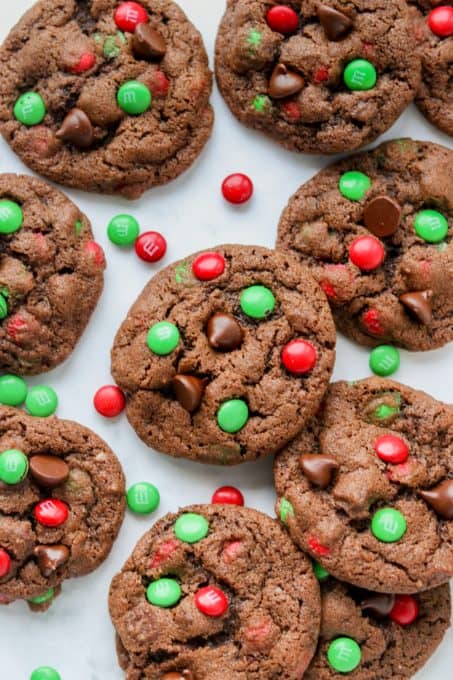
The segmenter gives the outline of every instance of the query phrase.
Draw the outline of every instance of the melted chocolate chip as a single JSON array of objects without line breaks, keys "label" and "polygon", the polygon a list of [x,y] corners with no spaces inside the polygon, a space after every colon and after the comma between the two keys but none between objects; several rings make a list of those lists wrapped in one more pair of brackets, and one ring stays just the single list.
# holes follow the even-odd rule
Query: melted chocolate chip
[{"label": "melted chocolate chip", "polygon": [[420,496],[433,508],[437,515],[448,520],[453,520],[453,480],[447,480],[430,490],[420,491]]},{"label": "melted chocolate chip", "polygon": [[400,225],[401,217],[401,208],[397,201],[387,196],[384,195],[373,198],[365,207],[364,212],[364,221],[365,225],[370,232],[379,237],[386,237],[395,233]]},{"label": "melted chocolate chip", "polygon": [[93,142],[94,136],[92,123],[86,113],[82,109],[74,108],[68,114],[63,121],[61,127],[56,134],[56,137],[63,140],[71,143],[80,148],[89,148]]},{"label": "melted chocolate chip", "polygon": [[133,50],[136,55],[145,59],[160,59],[164,57],[166,53],[166,42],[162,35],[156,30],[146,23],[139,23],[136,28],[132,40],[132,46]]},{"label": "melted chocolate chip", "polygon": [[57,456],[45,455],[36,455],[31,457],[29,464],[30,473],[33,477],[40,485],[51,488],[57,487],[65,482],[69,475],[69,468],[66,462]]},{"label": "melted chocolate chip", "polygon": [[382,619],[388,616],[394,607],[395,601],[395,595],[389,594],[385,594],[375,593],[377,594],[372,594],[361,602],[361,608],[364,613],[378,619]]},{"label": "melted chocolate chip", "polygon": [[59,567],[66,563],[68,561],[70,553],[68,548],[63,545],[37,545],[34,550],[34,554],[37,558],[38,566],[43,576],[48,577]]},{"label": "melted chocolate chip", "polygon": [[320,5],[317,10],[318,17],[328,40],[333,41],[339,41],[345,38],[353,27],[353,24],[350,18],[344,14],[326,5]]},{"label": "melted chocolate chip", "polygon": [[183,408],[189,412],[192,412],[196,410],[200,404],[203,396],[206,385],[206,381],[191,375],[179,374],[173,378],[172,385],[176,398]]},{"label": "melted chocolate chip", "polygon": [[299,463],[304,474],[311,483],[323,489],[330,485],[334,472],[339,468],[338,462],[333,458],[325,455],[309,454],[304,454],[300,456]]},{"label": "melted chocolate chip", "polygon": [[207,324],[207,329],[206,329],[208,341],[211,347],[217,350],[224,351],[232,351],[239,348],[242,344],[243,338],[243,332],[241,327],[235,318],[229,314],[221,313],[217,313],[210,318]]},{"label": "melted chocolate chip", "polygon": [[274,69],[269,82],[268,94],[275,99],[279,99],[288,97],[298,93],[302,90],[305,84],[303,77],[296,73],[287,69],[287,67],[283,64],[278,64]]},{"label": "melted chocolate chip", "polygon": [[433,291],[427,290],[424,291],[410,292],[403,295],[398,299],[423,325],[430,325],[432,321],[432,312],[430,300]]}]

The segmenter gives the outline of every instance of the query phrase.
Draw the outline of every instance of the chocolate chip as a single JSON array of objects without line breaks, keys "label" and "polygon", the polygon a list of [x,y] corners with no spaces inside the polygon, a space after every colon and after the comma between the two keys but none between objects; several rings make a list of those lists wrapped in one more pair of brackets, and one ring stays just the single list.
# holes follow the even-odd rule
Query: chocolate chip
[{"label": "chocolate chip", "polygon": [[344,39],[353,27],[353,23],[349,17],[342,13],[326,5],[320,5],[317,10],[318,17],[328,40],[337,42]]},{"label": "chocolate chip", "polygon": [[432,291],[428,290],[423,291],[411,292],[400,296],[399,300],[409,311],[413,313],[420,322],[425,325],[430,325],[433,317],[430,303],[430,299],[432,295]]},{"label": "chocolate chip", "polygon": [[30,459],[29,464],[30,473],[38,483],[43,486],[52,488],[60,485],[66,481],[69,475],[69,468],[65,461],[55,456],[47,455],[35,455]]},{"label": "chocolate chip", "polygon": [[333,458],[325,455],[307,454],[300,455],[299,461],[301,468],[305,475],[311,483],[323,489],[329,486],[331,482],[333,474],[339,467],[337,461]]},{"label": "chocolate chip", "polygon": [[206,381],[191,375],[179,374],[173,378],[172,385],[176,398],[183,408],[189,412],[192,412],[196,410],[200,404],[203,396],[206,385]]},{"label": "chocolate chip", "polygon": [[232,351],[239,348],[242,344],[243,340],[243,332],[241,327],[234,317],[225,313],[217,313],[210,318],[207,324],[207,335],[208,341],[211,347],[217,350],[224,351]]},{"label": "chocolate chip", "polygon": [[401,217],[401,208],[397,201],[385,195],[381,195],[374,198],[367,204],[364,210],[364,221],[365,225],[370,232],[379,237],[386,237],[395,233],[400,225]]},{"label": "chocolate chip", "polygon": [[432,489],[425,491],[420,491],[420,495],[434,510],[442,518],[449,520],[453,520],[453,480],[447,480]]},{"label": "chocolate chip", "polygon": [[361,602],[361,608],[363,612],[376,618],[382,619],[388,616],[394,607],[395,601],[395,595],[389,594],[372,594]]},{"label": "chocolate chip", "polygon": [[303,89],[305,82],[302,76],[292,71],[288,70],[284,64],[278,64],[274,69],[269,82],[268,94],[275,99],[285,98],[298,93]]},{"label": "chocolate chip", "polygon": [[87,115],[82,109],[74,108],[68,113],[56,135],[56,137],[65,141],[70,142],[76,146],[82,148],[87,148],[92,145],[94,136],[92,123]]},{"label": "chocolate chip", "polygon": [[146,23],[139,23],[136,28],[132,40],[132,46],[135,54],[145,59],[162,58],[166,53],[166,42],[162,35],[156,30]]},{"label": "chocolate chip", "polygon": [[48,577],[59,567],[66,563],[68,561],[70,553],[68,548],[63,545],[37,545],[34,550],[34,554],[37,558],[38,566],[43,576]]}]

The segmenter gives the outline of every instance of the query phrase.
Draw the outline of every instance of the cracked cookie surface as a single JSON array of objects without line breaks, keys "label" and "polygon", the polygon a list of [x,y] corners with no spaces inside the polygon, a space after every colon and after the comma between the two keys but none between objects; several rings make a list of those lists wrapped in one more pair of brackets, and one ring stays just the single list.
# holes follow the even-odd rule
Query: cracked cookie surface
[{"label": "cracked cookie surface", "polygon": [[388,341],[413,351],[430,350],[444,345],[453,339],[453,184],[451,173],[453,154],[449,149],[433,143],[404,139],[384,143],[371,151],[356,155],[326,168],[299,189],[290,200],[280,219],[277,248],[289,249],[307,265],[328,296],[337,328],[362,345],[373,346]]},{"label": "cracked cookie surface", "polygon": [[[316,647],[320,614],[319,588],[308,559],[297,550],[275,521],[259,512],[245,508],[222,506],[193,506],[164,517],[141,539],[120,573],[113,579],[109,597],[110,612],[118,637],[119,658],[128,680],[163,679],[175,677],[202,680],[267,680],[271,678],[298,680],[307,668]],[[151,604],[147,597],[148,585],[166,577],[180,585],[179,600],[170,608]],[[226,599],[222,614],[215,616],[202,612],[197,605],[200,588],[221,592]],[[185,535],[188,516],[204,525],[203,538]]]},{"label": "cracked cookie surface", "polygon": [[[323,3],[316,0],[289,0],[280,11],[275,3],[262,0],[229,0],[217,37],[216,50],[216,76],[221,93],[235,116],[246,125],[264,132],[289,149],[313,153],[334,153],[354,150],[372,141],[390,127],[414,98],[420,82],[420,62],[416,50],[406,49],[412,37],[406,3],[399,1],[389,3],[373,0],[335,1]],[[272,17],[272,11],[281,16]]]},{"label": "cracked cookie surface", "polygon": [[90,222],[68,198],[53,187],[32,177],[4,173],[0,178],[0,300],[3,311],[0,323],[0,370],[25,375],[38,374],[52,369],[68,357],[85,328],[102,292],[105,263],[103,251],[93,239]]},{"label": "cracked cookie surface", "polygon": [[[273,453],[295,436],[318,407],[329,382],[335,355],[335,330],[325,296],[310,275],[291,255],[255,246],[224,245],[193,255],[169,266],[151,280],[131,309],[116,337],[112,353],[112,375],[126,394],[128,419],[146,444],[164,453],[210,463],[237,464]],[[284,351],[300,350],[303,364],[296,366],[302,373],[289,372],[282,359]],[[168,347],[159,348],[154,335],[162,331],[170,333],[172,341]]]},{"label": "cracked cookie surface", "polygon": [[333,576],[367,589],[390,593],[414,593],[446,583],[453,573],[453,408],[425,394],[390,380],[372,378],[353,384],[341,382],[332,385],[320,414],[294,442],[277,456],[274,470],[279,513],[296,543],[321,563]]},{"label": "cracked cookie surface", "polygon": [[179,175],[192,164],[209,138],[213,122],[213,113],[209,103],[211,80],[207,57],[201,36],[175,2],[160,0],[126,3],[115,0],[41,0],[25,14],[7,38],[0,52],[2,75],[0,86],[0,131],[16,153],[35,171],[59,183],[86,190],[138,198],[147,188],[163,184]]},{"label": "cracked cookie surface", "polygon": [[34,418],[16,409],[0,407],[0,452],[19,451],[28,459],[28,470],[24,479],[15,484],[0,483],[0,550],[9,556],[10,568],[0,579],[0,600],[3,605],[18,599],[30,599],[40,596],[51,588],[58,586],[66,579],[88,574],[98,567],[107,557],[121,525],[125,509],[125,481],[119,461],[106,443],[90,430],[77,423],[56,418]]}]

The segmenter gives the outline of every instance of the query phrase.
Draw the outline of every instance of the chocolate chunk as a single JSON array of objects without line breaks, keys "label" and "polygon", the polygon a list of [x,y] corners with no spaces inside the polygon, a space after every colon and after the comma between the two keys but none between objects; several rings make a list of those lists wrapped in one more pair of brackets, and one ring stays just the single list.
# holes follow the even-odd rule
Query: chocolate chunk
[{"label": "chocolate chunk", "polygon": [[370,232],[379,237],[386,237],[395,233],[400,225],[401,215],[401,208],[397,201],[387,196],[383,195],[374,198],[367,204],[364,210],[364,219],[365,225]]},{"label": "chocolate chunk", "polygon": [[338,468],[339,466],[337,462],[334,458],[328,456],[313,454],[302,454],[299,460],[301,468],[305,475],[311,483],[323,489],[329,486],[331,482],[333,474]]},{"label": "chocolate chunk", "polygon": [[434,510],[439,516],[448,520],[453,520],[453,480],[447,480],[432,489],[427,491],[426,490],[420,491],[420,495]]},{"label": "chocolate chunk", "polygon": [[326,36],[331,41],[339,41],[345,38],[352,28],[353,24],[350,18],[344,14],[326,5],[320,5],[317,10],[317,14]]},{"label": "chocolate chunk", "polygon": [[395,601],[395,595],[391,594],[385,594],[375,593],[377,594],[372,594],[361,602],[361,608],[364,613],[378,619],[382,619],[388,616],[394,607]]},{"label": "chocolate chunk", "polygon": [[243,339],[243,331],[237,320],[231,315],[223,313],[217,313],[210,318],[207,325],[207,336],[210,346],[217,350],[226,351],[233,351],[241,346]]},{"label": "chocolate chunk", "polygon": [[93,142],[94,136],[92,123],[87,115],[83,110],[74,107],[68,114],[63,121],[61,127],[56,134],[57,138],[70,142],[76,146],[82,148],[87,148],[91,146]]},{"label": "chocolate chunk", "polygon": [[305,84],[303,77],[296,73],[287,69],[287,67],[283,64],[278,64],[274,69],[269,82],[268,94],[275,99],[285,98],[298,93],[302,90]]},{"label": "chocolate chunk", "polygon": [[139,23],[136,27],[132,40],[132,46],[135,54],[145,59],[162,58],[166,53],[166,49],[167,49],[165,40],[161,34],[147,23]]},{"label": "chocolate chunk", "polygon": [[56,487],[64,483],[67,479],[69,475],[69,468],[66,462],[57,456],[45,455],[35,455],[29,460],[30,472],[39,485],[52,488]]},{"label": "chocolate chunk", "polygon": [[433,292],[429,290],[407,293],[399,297],[400,302],[411,312],[414,314],[421,323],[427,326],[431,324],[432,320],[432,311],[430,303],[430,300],[432,293]]},{"label": "chocolate chunk", "polygon": [[64,564],[68,561],[70,555],[69,550],[65,545],[39,545],[34,548],[34,554],[37,558],[38,566],[43,576],[48,577],[60,566]]},{"label": "chocolate chunk", "polygon": [[178,374],[173,378],[172,385],[176,398],[183,408],[189,412],[193,412],[197,409],[201,402],[206,385],[206,381],[191,375]]}]

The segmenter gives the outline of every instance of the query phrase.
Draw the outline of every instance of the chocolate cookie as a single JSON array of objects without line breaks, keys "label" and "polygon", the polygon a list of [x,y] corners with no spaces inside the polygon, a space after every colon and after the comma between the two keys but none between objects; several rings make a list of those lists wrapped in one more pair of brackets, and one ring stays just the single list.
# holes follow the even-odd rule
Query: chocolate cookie
[{"label": "chocolate cookie", "polygon": [[138,198],[147,188],[163,184],[179,175],[192,164],[209,138],[213,122],[213,113],[209,103],[211,79],[206,52],[200,35],[177,5],[170,0],[143,0],[139,3],[114,0],[40,0],[23,17],[7,38],[0,52],[2,75],[0,86],[0,131],[13,149],[29,167],[59,183],[87,190]]},{"label": "chocolate cookie", "polygon": [[221,93],[235,116],[247,126],[263,131],[288,149],[314,153],[333,153],[354,150],[372,141],[391,126],[413,99],[418,89],[420,80],[420,62],[416,50],[408,49],[412,36],[406,3],[401,0],[385,3],[377,3],[370,0],[325,0],[290,0],[281,6],[264,0],[228,0],[227,9],[219,29],[216,48],[216,76]]},{"label": "chocolate cookie", "polygon": [[117,633],[119,658],[128,680],[232,680],[241,678],[299,680],[312,659],[318,638],[320,610],[319,589],[308,559],[297,550],[275,521],[255,510],[233,506],[192,506],[165,516],[142,538],[121,572],[113,580],[110,591],[110,613]]},{"label": "chocolate cookie", "polygon": [[31,600],[31,605],[40,608],[50,601],[55,594],[54,589],[66,579],[87,574],[97,568],[107,557],[121,525],[125,507],[125,483],[120,463],[106,444],[90,430],[76,423],[52,417],[44,419],[31,417],[15,409],[0,406],[0,604],[7,604],[17,599]]},{"label": "chocolate cookie", "polygon": [[452,77],[453,61],[453,2],[449,0],[409,0],[412,5],[415,38],[419,46],[422,66],[422,81],[416,100],[417,105],[431,123],[447,134],[453,136],[453,81]]},{"label": "chocolate cookie", "polygon": [[29,375],[48,371],[64,361],[74,348],[96,306],[103,288],[104,255],[100,246],[93,239],[90,222],[66,196],[51,186],[32,177],[5,174],[0,176],[0,370]]},{"label": "chocolate cookie", "polygon": [[450,624],[451,610],[450,591],[448,584],[417,595],[389,595],[363,591],[334,580],[324,574],[321,588],[322,600],[322,618],[320,642],[313,662],[304,676],[304,680],[337,680],[346,677],[356,680],[408,680],[422,667],[440,644]]},{"label": "chocolate cookie", "polygon": [[380,592],[415,593],[447,582],[453,574],[453,407],[441,403],[426,394],[389,380],[372,378],[353,384],[338,382],[330,388],[323,410],[302,435],[276,457],[275,480],[278,496],[278,513],[298,545],[307,551],[334,576],[355,585]]},{"label": "chocolate cookie", "polygon": [[224,245],[207,252],[201,252],[169,266],[151,280],[131,309],[116,337],[112,353],[112,375],[127,395],[127,415],[133,427],[146,444],[162,452],[208,463],[237,464],[273,453],[295,436],[316,410],[329,382],[335,355],[335,331],[325,297],[308,272],[291,254],[279,253],[255,246]]},{"label": "chocolate cookie", "polygon": [[373,150],[348,158],[325,169],[300,188],[290,200],[280,220],[277,247],[291,250],[309,267],[329,298],[337,328],[362,345],[373,346],[389,341],[411,350],[429,350],[444,345],[453,339],[453,183],[451,174],[453,152],[439,145],[403,139],[384,143]]}]

